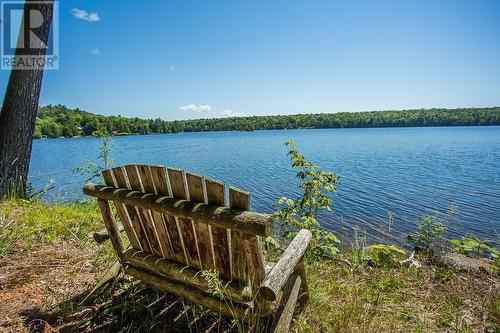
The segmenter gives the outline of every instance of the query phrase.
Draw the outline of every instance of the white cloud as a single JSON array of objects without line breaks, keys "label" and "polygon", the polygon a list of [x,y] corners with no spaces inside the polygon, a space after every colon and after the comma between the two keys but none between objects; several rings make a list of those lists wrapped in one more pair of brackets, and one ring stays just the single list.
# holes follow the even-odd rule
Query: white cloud
[{"label": "white cloud", "polygon": [[189,104],[187,105],[179,106],[179,109],[185,111],[204,112],[208,112],[212,111],[212,107],[210,105],[202,104]]},{"label": "white cloud", "polygon": [[96,56],[99,56],[100,54],[100,50],[97,48],[93,48],[95,49],[90,50],[90,53]]},{"label": "white cloud", "polygon": [[243,112],[235,112],[230,109],[226,109],[222,111],[222,115],[226,117],[244,117],[247,115]]},{"label": "white cloud", "polygon": [[90,13],[85,10],[74,8],[71,11],[71,12],[75,18],[88,21],[91,22],[96,22],[100,20],[100,18],[97,12],[90,12]]}]

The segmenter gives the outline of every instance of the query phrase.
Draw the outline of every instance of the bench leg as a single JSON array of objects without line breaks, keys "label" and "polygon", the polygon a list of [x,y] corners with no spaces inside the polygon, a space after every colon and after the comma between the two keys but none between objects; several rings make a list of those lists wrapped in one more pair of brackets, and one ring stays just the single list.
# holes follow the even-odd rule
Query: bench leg
[{"label": "bench leg", "polygon": [[298,305],[303,308],[306,306],[309,301],[310,296],[309,295],[309,291],[307,281],[303,258],[298,264],[296,268],[296,270],[299,275],[301,279],[300,292],[299,291],[298,301]]},{"label": "bench leg", "polygon": [[299,294],[300,289],[302,284],[302,280],[299,274],[296,273],[291,276],[284,289],[282,299],[278,308],[276,312],[275,319],[275,324],[271,332],[278,333],[284,333],[289,332],[289,328],[292,320],[292,318]]},{"label": "bench leg", "polygon": [[118,260],[116,260],[113,264],[107,271],[92,290],[85,298],[82,302],[83,303],[90,297],[93,295],[104,286],[116,279],[120,272],[122,266]]}]

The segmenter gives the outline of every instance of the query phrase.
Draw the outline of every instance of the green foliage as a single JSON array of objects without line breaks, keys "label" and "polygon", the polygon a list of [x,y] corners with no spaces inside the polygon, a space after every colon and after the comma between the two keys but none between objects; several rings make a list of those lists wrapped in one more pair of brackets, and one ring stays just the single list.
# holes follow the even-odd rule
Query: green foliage
[{"label": "green foliage", "polygon": [[339,175],[319,169],[317,166],[306,160],[304,156],[296,149],[296,144],[290,141],[284,144],[291,149],[288,154],[292,161],[292,168],[298,170],[296,176],[301,182],[299,186],[303,193],[296,199],[291,199],[284,197],[280,197],[273,205],[279,209],[273,215],[279,221],[284,232],[285,237],[293,238],[300,229],[309,229],[312,233],[311,252],[316,255],[320,255],[326,253],[332,255],[338,254],[339,250],[337,246],[339,242],[338,238],[332,233],[322,229],[317,219],[318,213],[322,211],[328,212],[332,212],[332,198],[328,195],[336,193],[339,182]]},{"label": "green foliage", "polygon": [[113,150],[114,146],[114,142],[106,128],[102,128],[95,132],[95,136],[99,137],[101,140],[99,147],[99,154],[96,162],[91,160],[83,160],[84,165],[80,167],[75,168],[73,172],[88,176],[86,182],[91,181],[96,178],[100,178],[102,172],[110,167],[113,161],[110,157],[110,155]]},{"label": "green foliage", "polygon": [[432,214],[426,214],[420,219],[416,221],[416,231],[408,236],[411,242],[415,246],[426,249],[430,249],[433,243],[437,245],[436,241],[440,238],[445,235],[448,230],[448,225],[452,224],[456,215],[458,215],[458,207],[454,201],[452,201],[443,219],[437,210]]},{"label": "green foliage", "polygon": [[385,268],[390,267],[397,263],[406,253],[406,251],[394,245],[379,244],[375,244],[368,247],[368,252],[372,259]]},{"label": "green foliage", "polygon": [[475,255],[481,257],[489,257],[496,260],[500,257],[500,252],[493,246],[477,238],[473,237],[467,237],[460,239],[455,239],[451,240],[453,247],[454,252],[460,253],[466,255]]},{"label": "green foliage", "polygon": [[209,290],[213,295],[218,297],[222,299],[226,298],[227,293],[226,293],[224,284],[222,282],[219,277],[219,275],[217,271],[213,269],[209,270],[205,270],[201,272],[202,277],[204,278],[208,285]]},{"label": "green foliage", "polygon": [[447,227],[446,225],[448,221],[442,219],[436,211],[433,215],[428,214],[424,215],[421,219],[416,221],[416,231],[410,237],[411,242],[416,246],[422,248],[429,249],[432,243],[444,235],[447,231]]},{"label": "green foliage", "polygon": [[63,105],[50,105],[39,108],[36,124],[35,138],[69,137],[83,135],[90,135],[103,126],[113,135],[128,134],[143,134],[189,132],[233,130],[249,131],[254,130],[311,128],[342,128],[375,127],[430,126],[496,125],[500,125],[500,108],[436,109],[424,109],[416,110],[361,112],[349,113],[345,112],[328,114],[310,114],[240,117],[184,120],[180,121],[166,121],[159,119],[144,119],[97,115],[77,109],[70,109]]}]

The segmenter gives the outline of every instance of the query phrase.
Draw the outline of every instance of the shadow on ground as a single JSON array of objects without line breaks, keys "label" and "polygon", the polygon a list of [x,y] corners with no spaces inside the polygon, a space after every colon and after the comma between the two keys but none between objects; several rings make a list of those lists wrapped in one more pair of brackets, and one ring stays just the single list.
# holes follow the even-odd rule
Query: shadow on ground
[{"label": "shadow on ground", "polygon": [[94,296],[85,300],[88,292],[77,295],[59,304],[52,311],[43,312],[37,307],[25,310],[22,314],[25,319],[25,327],[32,332],[165,332],[228,332],[237,331],[236,327],[230,318],[221,317],[213,311],[209,311],[198,305],[192,304],[160,290],[153,289],[139,282],[124,277],[118,279],[111,283]]}]

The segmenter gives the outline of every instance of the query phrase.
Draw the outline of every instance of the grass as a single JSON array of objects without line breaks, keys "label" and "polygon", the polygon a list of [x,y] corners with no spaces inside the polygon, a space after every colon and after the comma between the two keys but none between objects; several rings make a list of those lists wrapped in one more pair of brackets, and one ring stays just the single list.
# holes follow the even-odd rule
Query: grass
[{"label": "grass", "polygon": [[405,267],[393,268],[353,268],[333,262],[323,261],[308,264],[312,303],[296,320],[296,331],[301,332],[448,332],[496,331],[500,329],[499,323],[498,277],[483,275],[471,275],[453,272],[437,267],[409,268]]},{"label": "grass", "polygon": [[[91,240],[90,233],[103,227],[96,203],[44,204],[40,202],[10,201],[0,203],[0,275],[4,278],[0,287],[0,318],[8,318],[0,322],[0,329],[7,327],[20,332],[42,328],[50,332],[49,328],[82,331],[116,331],[131,332],[172,330],[193,332],[239,330],[234,322],[196,305],[190,304],[125,277],[120,279],[83,304],[82,300],[113,259],[110,244],[98,246]],[[306,266],[312,302],[301,313],[296,315],[292,329],[295,332],[500,332],[500,280],[497,275],[460,273],[449,269],[428,265],[421,268],[397,267],[368,267],[360,257],[360,244],[344,255],[353,265],[330,259],[309,261]]]},{"label": "grass", "polygon": [[94,202],[73,202],[62,204],[45,204],[39,201],[17,200],[11,200],[0,205],[0,223],[2,227],[0,230],[0,255],[4,255],[9,251],[16,240],[21,240],[25,248],[28,249],[32,246],[34,242],[54,243],[57,239],[70,240],[83,246],[88,239],[90,234],[96,227],[102,223],[97,206]]}]

